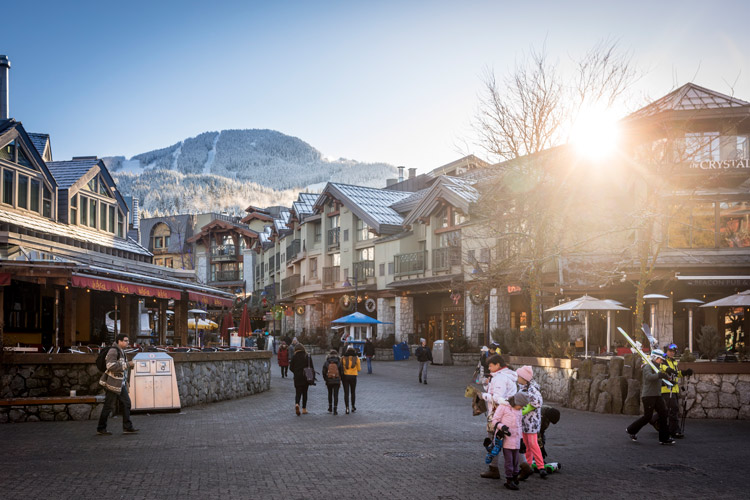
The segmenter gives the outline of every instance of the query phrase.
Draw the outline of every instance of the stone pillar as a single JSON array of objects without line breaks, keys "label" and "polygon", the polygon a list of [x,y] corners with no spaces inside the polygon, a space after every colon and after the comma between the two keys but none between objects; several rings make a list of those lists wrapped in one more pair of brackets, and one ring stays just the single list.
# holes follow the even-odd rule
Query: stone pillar
[{"label": "stone pillar", "polygon": [[465,330],[464,334],[468,341],[475,345],[482,345],[484,342],[484,304],[477,305],[471,302],[469,294],[465,294],[465,315],[464,319],[465,323]]},{"label": "stone pillar", "polygon": [[657,328],[656,337],[660,348],[673,342],[674,340],[674,323],[673,300],[671,297],[668,299],[662,299],[657,302],[656,315],[656,322]]},{"label": "stone pillar", "polygon": [[497,289],[492,289],[490,293],[489,304],[489,325],[490,333],[496,329],[510,329],[510,297],[505,288],[501,288]]},{"label": "stone pillar", "polygon": [[390,299],[386,298],[377,298],[377,319],[380,321],[392,324],[378,325],[378,338],[381,339],[395,334],[395,325],[393,324],[395,321],[393,309],[391,307]]},{"label": "stone pillar", "polygon": [[309,310],[312,306],[306,304],[304,314],[300,315],[296,314],[296,306],[294,306],[295,310],[294,317],[294,325],[293,327],[295,334],[301,333],[303,326],[304,328],[305,323],[308,319],[310,313]]},{"label": "stone pillar", "polygon": [[182,293],[183,300],[175,300],[174,311],[174,342],[179,344],[180,346],[184,346],[188,345],[188,306],[187,293]]},{"label": "stone pillar", "polygon": [[73,345],[78,341],[76,333],[76,299],[78,291],[72,287],[68,286],[64,291],[64,314],[64,324],[63,328],[64,332],[64,345]]},{"label": "stone pillar", "polygon": [[414,316],[413,297],[403,296],[405,297],[396,297],[395,302],[396,306],[395,311],[395,332],[396,342],[408,341],[408,335],[414,333]]}]

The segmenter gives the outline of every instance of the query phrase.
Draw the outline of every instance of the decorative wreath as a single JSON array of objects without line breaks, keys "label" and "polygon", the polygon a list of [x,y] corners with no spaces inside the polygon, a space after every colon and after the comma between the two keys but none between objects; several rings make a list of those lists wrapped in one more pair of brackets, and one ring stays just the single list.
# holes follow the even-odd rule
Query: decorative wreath
[{"label": "decorative wreath", "polygon": [[480,287],[475,287],[468,292],[470,301],[474,305],[482,305],[486,302],[487,296],[481,289]]},{"label": "decorative wreath", "polygon": [[347,311],[349,310],[353,310],[354,306],[354,302],[351,297],[347,295],[343,295],[339,300],[339,304],[342,309]]},{"label": "decorative wreath", "polygon": [[368,298],[365,302],[365,307],[366,311],[371,313],[375,311],[376,309],[376,301],[372,298]]},{"label": "decorative wreath", "polygon": [[304,315],[305,311],[305,306],[303,305],[298,305],[295,310],[296,314],[301,316]]}]

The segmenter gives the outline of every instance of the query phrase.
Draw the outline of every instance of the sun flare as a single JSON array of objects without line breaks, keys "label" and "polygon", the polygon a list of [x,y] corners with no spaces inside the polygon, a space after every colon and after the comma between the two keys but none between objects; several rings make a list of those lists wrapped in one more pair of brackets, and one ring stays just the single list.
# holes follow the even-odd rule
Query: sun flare
[{"label": "sun flare", "polygon": [[593,109],[581,113],[571,131],[570,142],[580,154],[591,160],[601,160],[613,154],[618,147],[620,132],[617,118],[611,110],[603,109]]}]

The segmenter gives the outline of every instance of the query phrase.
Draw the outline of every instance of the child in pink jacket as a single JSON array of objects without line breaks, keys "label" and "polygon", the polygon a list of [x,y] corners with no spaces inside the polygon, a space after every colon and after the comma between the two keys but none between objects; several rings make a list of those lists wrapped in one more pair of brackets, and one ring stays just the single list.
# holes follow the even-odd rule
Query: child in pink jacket
[{"label": "child in pink jacket", "polygon": [[518,476],[520,471],[519,464],[519,452],[522,434],[522,408],[528,404],[528,397],[522,393],[517,393],[508,399],[508,405],[499,405],[496,409],[492,420],[493,424],[506,425],[511,435],[504,437],[503,446],[504,466],[506,478],[505,487],[511,490],[518,490]]}]

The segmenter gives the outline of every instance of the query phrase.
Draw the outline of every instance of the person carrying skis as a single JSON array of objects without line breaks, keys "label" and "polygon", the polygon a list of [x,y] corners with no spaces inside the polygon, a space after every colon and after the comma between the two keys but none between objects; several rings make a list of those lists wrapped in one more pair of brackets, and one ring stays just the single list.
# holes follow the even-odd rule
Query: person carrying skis
[{"label": "person carrying skis", "polygon": [[665,361],[660,365],[660,369],[668,375],[668,379],[673,385],[671,388],[664,384],[661,388],[661,396],[664,401],[667,408],[668,418],[668,429],[671,437],[680,439],[685,436],[681,431],[679,423],[680,412],[679,403],[679,398],[680,392],[677,378],[692,376],[693,369],[688,369],[683,372],[678,369],[678,361],[674,358],[678,347],[673,343],[666,346],[666,354]]},{"label": "person carrying skis", "polygon": [[[641,428],[650,422],[655,410],[658,414],[659,432],[659,440],[662,445],[671,445],[675,443],[674,439],[670,438],[667,421],[667,408],[665,403],[661,396],[661,390],[662,380],[666,380],[669,377],[665,371],[654,372],[652,368],[649,364],[645,363],[642,367],[642,380],[641,398],[644,408],[644,415],[629,425],[626,429],[626,431],[632,441],[637,441],[637,434]],[[664,361],[665,355],[660,349],[654,349],[651,353],[651,359],[658,368]]]}]

